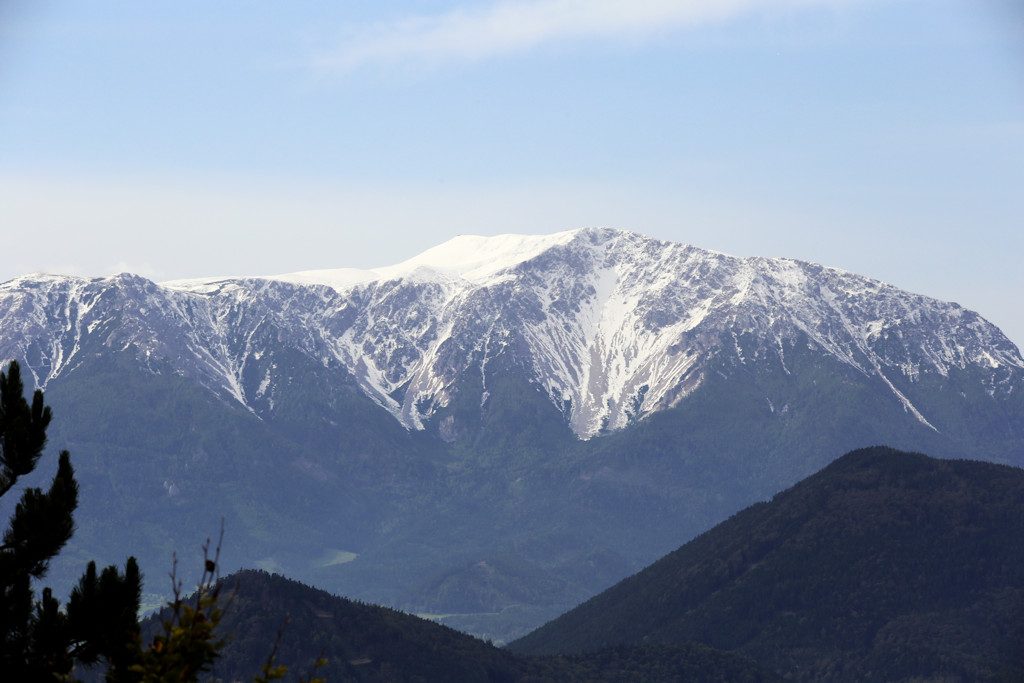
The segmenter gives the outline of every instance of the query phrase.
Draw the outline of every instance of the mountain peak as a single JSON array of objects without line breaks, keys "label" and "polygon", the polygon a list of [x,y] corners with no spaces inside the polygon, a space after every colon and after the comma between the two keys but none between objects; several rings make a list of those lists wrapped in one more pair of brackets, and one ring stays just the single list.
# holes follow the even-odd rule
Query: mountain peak
[{"label": "mountain peak", "polygon": [[[125,274],[101,280],[11,281],[3,292],[35,292],[33,299],[0,301],[13,312],[11,358],[33,346],[41,379],[66,371],[88,337],[127,315],[118,344],[168,358],[192,358],[207,385],[224,391],[252,410],[273,393],[275,367],[263,367],[259,377],[247,378],[262,361],[253,340],[272,326],[276,336],[322,366],[343,366],[371,398],[409,428],[420,429],[444,415],[458,392],[478,392],[480,411],[486,410],[491,361],[512,361],[582,439],[622,428],[647,416],[679,405],[714,375],[744,367],[791,372],[792,360],[809,350],[880,386],[917,422],[937,431],[943,427],[916,398],[918,382],[966,370],[979,378],[989,396],[1012,394],[1024,367],[1019,351],[1000,331],[975,313],[858,275],[789,259],[732,256],[612,228],[585,228],[544,235],[460,235],[397,264],[380,268],[307,271],[274,276],[203,279],[154,284]],[[107,300],[118,301],[119,310],[102,314]],[[121,292],[120,296],[100,297],[100,289]]]},{"label": "mountain peak", "polygon": [[271,279],[300,284],[322,284],[341,290],[374,281],[400,279],[418,274],[422,280],[431,274],[438,279],[460,279],[477,285],[504,271],[508,270],[539,256],[550,249],[576,242],[584,241],[594,244],[603,244],[618,236],[641,237],[636,233],[604,228],[579,228],[546,235],[513,234],[483,235],[459,235],[397,264],[369,269],[354,269],[348,268],[307,271],[270,276]]},{"label": "mountain peak", "polygon": [[568,244],[584,231],[572,230],[546,235],[504,234],[491,236],[469,235],[459,235],[397,265],[377,270],[386,277],[399,276],[416,268],[424,268],[453,275],[475,282],[485,279],[533,258],[553,247]]},{"label": "mountain peak", "polygon": [[[182,279],[161,283],[171,289],[204,292],[227,280],[260,279],[278,281],[301,285],[324,285],[341,292],[372,282],[411,278],[421,281],[461,280],[472,285],[482,284],[499,274],[529,261],[554,248],[575,245],[597,247],[655,245],[659,248],[686,246],[659,240],[634,232],[621,229],[585,227],[547,234],[458,235],[397,264],[365,269],[345,267],[302,271],[273,275]],[[700,249],[710,255],[719,253]]]},{"label": "mountain peak", "polygon": [[[1024,470],[972,461],[945,461],[877,446],[852,453],[766,502],[748,508],[642,570],[509,646],[512,652],[536,655],[564,655],[612,646],[696,642],[748,656],[791,680],[1019,680],[1024,670],[1018,649],[1003,646],[1002,642],[1019,642],[1020,602],[1005,598],[1024,590],[1024,574],[1017,570],[1024,558],[1020,501],[1024,492]],[[957,651],[963,658],[951,667]]]}]

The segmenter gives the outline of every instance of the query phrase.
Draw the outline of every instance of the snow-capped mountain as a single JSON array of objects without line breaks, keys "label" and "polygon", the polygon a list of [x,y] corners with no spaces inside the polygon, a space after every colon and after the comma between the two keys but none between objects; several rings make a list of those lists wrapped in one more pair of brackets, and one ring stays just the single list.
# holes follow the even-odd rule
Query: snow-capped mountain
[{"label": "snow-capped mountain", "polygon": [[458,237],[395,266],[155,283],[131,274],[92,279],[33,274],[0,284],[0,359],[17,358],[55,406],[51,443],[71,450],[82,493],[75,538],[48,578],[69,585],[82,571],[72,558],[95,557],[111,563],[135,554],[148,576],[163,575],[172,550],[187,551],[223,517],[229,531],[230,565],[268,567],[334,591],[419,612],[453,615],[446,622],[489,637],[510,638],[592,595],[753,502],[771,496],[852,449],[881,443],[936,455],[1024,465],[1024,363],[1018,350],[998,329],[971,311],[843,271],[786,259],[740,258],[620,231],[587,229],[546,236]]},{"label": "snow-capped mountain", "polygon": [[1024,368],[1020,352],[996,327],[971,311],[844,271],[788,259],[741,258],[616,230],[582,229],[545,236],[459,236],[398,265],[371,270],[340,269],[261,277],[229,277],[154,283],[130,274],[100,279],[29,275],[0,284],[0,357],[24,359],[40,387],[74,370],[86,357],[109,349],[134,353],[151,372],[176,372],[260,415],[273,410],[277,387],[287,371],[275,359],[284,351],[297,351],[320,366],[348,371],[368,396],[409,429],[423,429],[466,385],[466,377],[476,378],[482,410],[489,400],[488,367],[498,356],[511,360],[544,393],[576,435],[585,439],[678,405],[704,383],[711,359],[729,358],[740,365],[774,363],[788,373],[787,355],[800,348],[824,355],[887,387],[888,395],[918,422],[940,432],[944,426],[917,404],[906,388],[930,376],[941,380],[953,370],[972,370],[992,398],[1019,391]]}]

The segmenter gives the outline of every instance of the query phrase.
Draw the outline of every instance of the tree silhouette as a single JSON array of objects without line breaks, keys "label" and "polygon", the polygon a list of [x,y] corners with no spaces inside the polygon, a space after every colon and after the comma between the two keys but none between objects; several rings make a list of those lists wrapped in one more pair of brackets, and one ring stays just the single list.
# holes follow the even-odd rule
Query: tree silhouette
[{"label": "tree silhouette", "polygon": [[[69,674],[76,663],[89,664],[106,661],[109,681],[132,680],[132,668],[139,656],[139,629],[137,617],[141,592],[141,576],[135,558],[128,558],[123,574],[113,565],[97,573],[96,564],[91,562],[63,610],[49,588],[44,588],[36,601],[32,583],[45,577],[49,564],[72,536],[74,528],[73,514],[78,504],[78,487],[67,450],[59,452],[57,471],[47,491],[32,486],[23,490],[0,546],[0,668],[6,680],[19,681],[53,680]],[[12,492],[19,479],[33,472],[42,456],[52,415],[41,390],[35,390],[31,404],[26,401],[19,363],[12,361],[6,373],[0,371],[0,497]]]}]

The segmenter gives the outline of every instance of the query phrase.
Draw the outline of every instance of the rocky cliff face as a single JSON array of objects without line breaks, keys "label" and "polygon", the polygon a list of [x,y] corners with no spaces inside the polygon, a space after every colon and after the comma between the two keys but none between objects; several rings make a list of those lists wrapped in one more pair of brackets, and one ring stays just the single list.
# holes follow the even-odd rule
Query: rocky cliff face
[{"label": "rocky cliff face", "polygon": [[852,273],[787,259],[740,258],[615,230],[576,230],[549,236],[458,237],[401,264],[372,271],[319,271],[260,278],[227,278],[155,284],[130,274],[95,280],[29,275],[0,285],[0,356],[24,358],[40,385],[73,371],[85,356],[109,349],[132,352],[149,371],[177,373],[260,414],[272,412],[283,376],[275,356],[295,350],[323,367],[344,367],[367,395],[409,429],[422,429],[449,404],[466,377],[480,377],[479,402],[488,402],[487,367],[497,356],[508,355],[544,393],[578,437],[589,438],[681,404],[705,379],[712,359],[731,358],[743,365],[774,361],[787,373],[786,352],[803,346],[888,387],[888,397],[922,425],[943,429],[915,400],[915,386],[929,377],[940,383],[954,371],[969,371],[994,402],[1021,389],[1024,366],[1019,350],[994,326],[961,306],[924,297]]}]

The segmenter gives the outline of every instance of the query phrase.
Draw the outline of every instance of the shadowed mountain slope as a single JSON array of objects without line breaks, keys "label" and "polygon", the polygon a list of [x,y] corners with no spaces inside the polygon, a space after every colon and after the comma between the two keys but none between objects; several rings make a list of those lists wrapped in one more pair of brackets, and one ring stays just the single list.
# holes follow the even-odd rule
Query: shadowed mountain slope
[{"label": "shadowed mountain slope", "polygon": [[583,653],[613,646],[671,644],[695,641],[748,656],[785,676],[801,680],[908,680],[916,677],[947,680],[1020,680],[1024,675],[1024,470],[972,461],[943,461],[881,447],[854,451],[766,503],[755,504],[638,573],[509,646],[513,651],[532,654]]},{"label": "shadowed mountain slope", "polygon": [[[622,681],[684,680],[757,682],[776,680],[745,658],[693,644],[674,647],[616,648],[586,656],[536,658],[517,655],[428,620],[386,608],[340,598],[277,575],[247,569],[226,578],[225,616],[221,629],[228,642],[210,675],[217,680],[248,680],[256,673],[280,633],[277,662],[287,664],[292,675],[309,674],[315,661],[323,656],[328,662],[316,672],[331,681]],[[156,626],[152,617],[143,626],[147,633]]]}]

